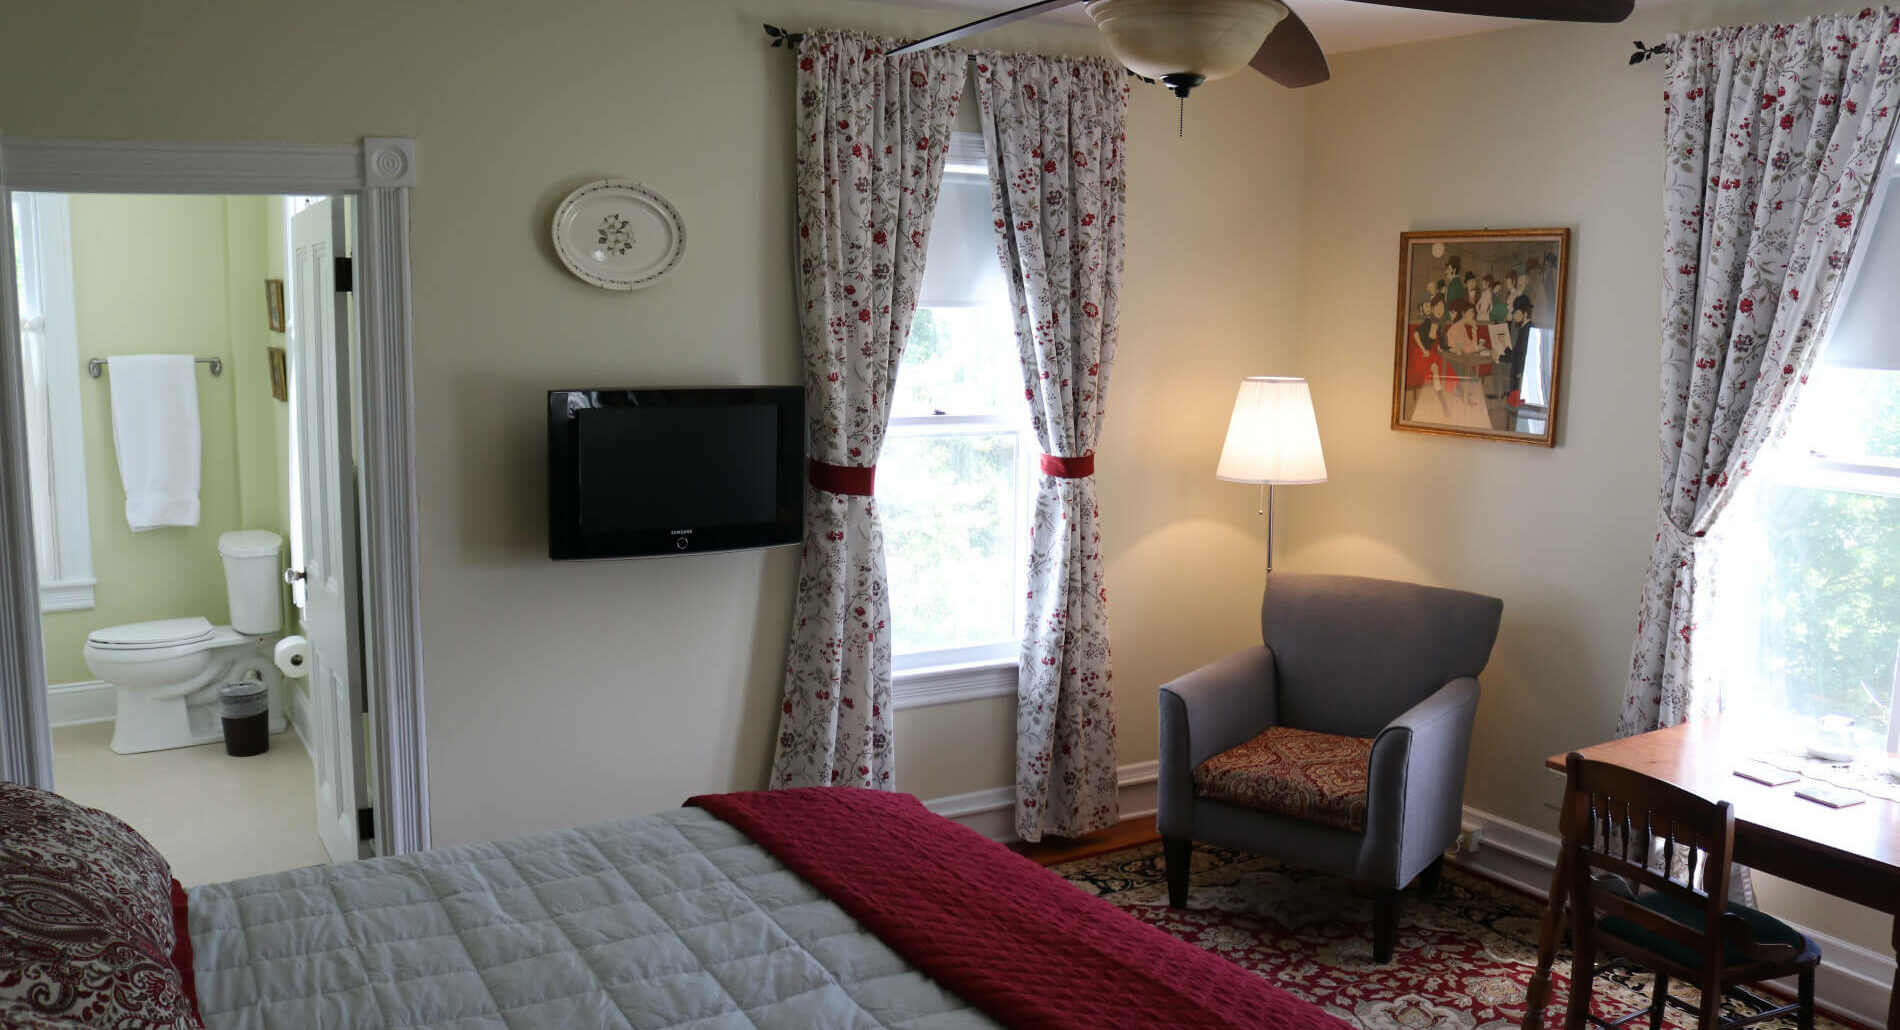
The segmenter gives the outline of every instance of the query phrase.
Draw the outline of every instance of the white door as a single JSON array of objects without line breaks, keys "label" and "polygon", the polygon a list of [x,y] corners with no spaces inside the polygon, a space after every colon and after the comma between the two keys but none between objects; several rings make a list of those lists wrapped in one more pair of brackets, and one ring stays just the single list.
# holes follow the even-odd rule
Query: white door
[{"label": "white door", "polygon": [[358,601],[357,514],[348,364],[349,294],[337,292],[335,240],[345,239],[342,201],[325,199],[292,216],[292,317],[290,361],[299,524],[293,533],[292,563],[303,635],[309,639],[310,746],[316,774],[318,833],[334,862],[369,856],[369,841],[360,839],[358,810],[369,807],[362,746],[364,701],[362,646]]}]

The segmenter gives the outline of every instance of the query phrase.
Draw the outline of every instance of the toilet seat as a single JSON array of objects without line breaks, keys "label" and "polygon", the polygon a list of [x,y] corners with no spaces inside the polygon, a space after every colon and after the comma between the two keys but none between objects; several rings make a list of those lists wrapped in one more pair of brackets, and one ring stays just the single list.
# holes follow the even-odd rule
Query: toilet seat
[{"label": "toilet seat", "polygon": [[109,627],[89,634],[84,652],[98,660],[126,664],[154,664],[213,649],[253,643],[265,638],[241,633],[228,626],[214,625],[201,616]]},{"label": "toilet seat", "polygon": [[148,650],[203,642],[211,639],[213,632],[212,623],[200,616],[160,620],[107,627],[88,634],[88,644],[101,650],[122,651]]}]

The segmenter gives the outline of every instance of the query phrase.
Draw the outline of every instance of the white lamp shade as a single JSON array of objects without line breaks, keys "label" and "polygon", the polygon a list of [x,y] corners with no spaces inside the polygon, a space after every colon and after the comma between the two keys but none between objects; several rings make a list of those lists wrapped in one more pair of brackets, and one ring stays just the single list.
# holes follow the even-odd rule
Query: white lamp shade
[{"label": "white lamp shade", "polygon": [[1284,377],[1248,377],[1241,383],[1216,473],[1220,480],[1254,484],[1306,484],[1326,482],[1327,474],[1308,383],[1304,379]]}]

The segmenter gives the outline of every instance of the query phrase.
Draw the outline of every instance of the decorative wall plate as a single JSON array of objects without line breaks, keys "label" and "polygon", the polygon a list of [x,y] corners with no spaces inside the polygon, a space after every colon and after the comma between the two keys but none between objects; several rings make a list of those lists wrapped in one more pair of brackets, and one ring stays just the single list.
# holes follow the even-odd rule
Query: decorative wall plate
[{"label": "decorative wall plate", "polygon": [[650,286],[677,267],[683,256],[687,234],[678,212],[664,197],[637,182],[621,179],[603,179],[580,187],[567,196],[557,208],[552,225],[554,248],[567,269],[584,281],[605,289],[632,290]]}]

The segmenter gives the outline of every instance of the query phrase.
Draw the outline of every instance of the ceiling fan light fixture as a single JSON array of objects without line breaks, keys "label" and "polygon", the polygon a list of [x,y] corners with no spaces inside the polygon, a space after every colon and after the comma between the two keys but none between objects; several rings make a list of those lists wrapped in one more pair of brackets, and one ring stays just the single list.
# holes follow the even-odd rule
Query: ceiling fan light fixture
[{"label": "ceiling fan light fixture", "polygon": [[1276,0],[1093,0],[1086,8],[1119,61],[1138,75],[1168,83],[1179,95],[1203,81],[1221,78],[1246,68],[1272,30],[1287,16],[1287,8]]}]

